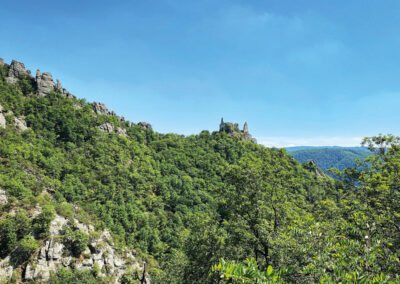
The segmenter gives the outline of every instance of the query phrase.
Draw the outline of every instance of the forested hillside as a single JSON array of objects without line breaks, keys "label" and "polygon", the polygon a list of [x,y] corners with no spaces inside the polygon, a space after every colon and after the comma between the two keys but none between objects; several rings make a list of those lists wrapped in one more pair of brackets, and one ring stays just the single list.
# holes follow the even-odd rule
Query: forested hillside
[{"label": "forested hillside", "polygon": [[347,168],[355,167],[356,165],[355,161],[358,159],[361,160],[367,158],[371,153],[368,149],[359,147],[313,147],[301,149],[297,147],[290,148],[286,148],[288,153],[301,163],[306,162],[310,160],[314,160],[320,168],[326,172],[332,168],[336,168],[340,170]]},{"label": "forested hillside", "polygon": [[[10,65],[4,64],[0,69],[0,113],[5,119],[0,131],[0,188],[2,192],[0,210],[0,259],[13,269],[9,282],[27,281],[27,268],[36,266],[38,252],[47,241],[61,241],[71,264],[53,267],[48,282],[53,283],[145,283],[255,283],[384,282],[395,281],[400,268],[400,243],[399,178],[400,150],[397,139],[382,140],[393,147],[372,158],[366,171],[346,170],[339,180],[317,175],[300,164],[282,149],[270,149],[222,131],[206,131],[190,136],[157,133],[146,123],[134,124],[105,110],[101,104],[93,104],[76,98],[55,85],[49,89],[41,89],[39,82],[28,73],[20,72],[15,80],[10,80]],[[107,260],[104,267],[79,265],[105,247],[92,245],[106,230],[110,231],[115,251],[129,250],[139,264],[132,263],[120,277],[113,276]],[[57,231],[59,235],[55,238],[50,225],[56,216],[72,224]],[[94,227],[90,234],[82,232],[80,222]],[[380,137],[369,140],[371,147],[382,142]],[[138,270],[137,266],[146,267],[146,280]],[[33,276],[30,283],[41,280]]]}]

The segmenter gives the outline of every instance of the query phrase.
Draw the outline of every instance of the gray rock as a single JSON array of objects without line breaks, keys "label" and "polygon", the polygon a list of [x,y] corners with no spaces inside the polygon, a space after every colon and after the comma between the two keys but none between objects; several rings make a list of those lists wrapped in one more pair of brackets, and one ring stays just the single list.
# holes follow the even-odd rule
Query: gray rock
[{"label": "gray rock", "polygon": [[93,105],[93,109],[96,114],[98,114],[111,115],[111,114],[107,108],[103,103],[98,102],[94,102]]},{"label": "gray rock", "polygon": [[35,270],[31,264],[28,264],[26,267],[25,274],[24,276],[25,280],[33,280],[34,276]]},{"label": "gray rock", "polygon": [[13,268],[10,263],[10,256],[7,256],[7,257],[0,261],[0,283],[5,283],[7,282],[3,280],[9,279],[12,275],[13,271]]},{"label": "gray rock", "polygon": [[[45,242],[36,255],[32,256],[31,260],[27,265],[23,277],[26,280],[31,280],[39,282],[45,282],[49,280],[51,272],[56,270],[62,266],[69,267],[74,264],[76,268],[92,269],[96,264],[102,271],[99,275],[113,277],[115,281],[114,283],[119,283],[119,280],[128,269],[136,268],[140,271],[141,267],[132,254],[124,250],[121,255],[116,252],[112,246],[111,235],[108,230],[104,230],[98,238],[92,240],[89,247],[84,251],[83,256],[91,256],[88,258],[80,259],[76,259],[70,256],[62,256],[65,248],[58,236],[63,225],[69,226],[67,221],[64,217],[57,215],[50,225],[50,230],[51,238]],[[12,276],[14,269],[9,263],[10,256],[8,258],[0,262],[0,283],[4,282]],[[80,230],[87,232],[94,230],[93,226],[84,224],[78,220],[74,218],[74,225]],[[148,276],[145,283],[150,283]],[[128,266],[127,259],[131,259]]]},{"label": "gray rock", "polygon": [[8,204],[8,198],[6,192],[4,190],[0,189],[0,205],[4,205]]},{"label": "gray rock", "polygon": [[0,66],[3,66],[4,64],[4,59],[2,58],[0,58]]},{"label": "gray rock", "polygon": [[6,120],[4,114],[0,112],[0,128],[5,128],[6,126]]},{"label": "gray rock", "polygon": [[0,128],[5,128],[6,126],[6,120],[4,114],[4,109],[2,105],[0,105]]},{"label": "gray rock", "polygon": [[42,75],[39,69],[36,72],[36,79],[38,96],[41,97],[45,96],[55,89],[56,85],[54,82],[51,74],[47,72],[44,72]]},{"label": "gray rock", "polygon": [[52,240],[49,245],[48,249],[47,258],[51,260],[58,260],[62,258],[62,254],[63,252],[64,246],[62,243],[56,242]]},{"label": "gray rock", "polygon": [[126,129],[119,127],[114,127],[112,124],[108,123],[104,123],[97,127],[101,130],[101,131],[109,133],[116,133],[120,135],[127,136],[127,134]]},{"label": "gray rock", "polygon": [[120,135],[127,136],[127,134],[126,129],[119,127],[118,126],[115,130],[116,133]]},{"label": "gray rock", "polygon": [[70,266],[72,258],[71,256],[66,256],[68,257],[63,257],[61,260],[61,264],[65,267],[66,267]]},{"label": "gray rock", "polygon": [[19,79],[20,76],[24,74],[30,74],[30,71],[27,71],[24,64],[15,60],[12,60],[8,73],[8,75],[6,79],[7,81],[8,82],[12,84],[16,83]]},{"label": "gray rock", "polygon": [[114,128],[113,125],[112,125],[109,123],[103,123],[105,124],[101,124],[101,125],[97,127],[102,131],[110,133],[114,132]]},{"label": "gray rock", "polygon": [[139,122],[138,125],[143,128],[147,129],[152,130],[152,125],[150,123],[144,122]]},{"label": "gray rock", "polygon": [[28,128],[26,125],[26,123],[24,119],[20,118],[18,118],[14,117],[14,122],[18,129],[20,129],[22,131],[29,129]]},{"label": "gray rock", "polygon": [[63,94],[65,90],[62,86],[59,80],[57,78],[56,83],[55,87],[56,89],[56,90],[62,94]]},{"label": "gray rock", "polygon": [[52,221],[50,224],[50,228],[49,229],[50,233],[52,236],[56,236],[60,235],[63,227],[65,225],[68,223],[68,220],[65,218],[59,215],[56,215],[56,216]]}]

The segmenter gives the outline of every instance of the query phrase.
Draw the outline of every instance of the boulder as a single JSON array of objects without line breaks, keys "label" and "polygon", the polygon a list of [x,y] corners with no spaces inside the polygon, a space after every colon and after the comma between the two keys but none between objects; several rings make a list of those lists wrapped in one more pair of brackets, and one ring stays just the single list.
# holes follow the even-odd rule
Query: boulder
[{"label": "boulder", "polygon": [[5,128],[6,126],[6,120],[3,112],[3,108],[0,104],[0,128]]},{"label": "boulder", "polygon": [[45,96],[55,89],[56,85],[54,82],[51,74],[47,72],[44,72],[42,75],[40,71],[41,70],[37,70],[36,75],[36,79],[38,96],[41,97]]},{"label": "boulder", "polygon": [[101,124],[101,125],[97,127],[102,131],[110,133],[114,132],[114,128],[113,125],[112,125],[109,123],[103,123],[105,124]]},{"label": "boulder", "polygon": [[14,122],[18,129],[20,129],[22,131],[29,129],[28,128],[26,125],[26,123],[24,119],[20,118],[18,118],[14,117]]},{"label": "boulder", "polygon": [[147,129],[152,130],[152,125],[150,123],[144,122],[139,122],[138,125],[143,128]]},{"label": "boulder", "polygon": [[119,135],[127,136],[127,134],[126,129],[119,127],[114,127],[112,124],[108,123],[104,123],[97,127],[101,130],[101,131],[109,133],[117,133]]},{"label": "boulder", "polygon": [[0,205],[4,205],[8,204],[8,198],[6,192],[4,190],[0,189]]},{"label": "boulder", "polygon": [[60,235],[63,227],[65,225],[68,223],[68,220],[65,218],[59,215],[56,215],[56,216],[52,221],[50,224],[50,228],[49,229],[50,233],[52,236],[56,236]]},{"label": "boulder", "polygon": [[119,127],[118,126],[115,130],[116,133],[120,135],[127,136],[127,134],[126,129]]},{"label": "boulder", "polygon": [[94,102],[93,105],[93,109],[96,114],[100,114],[109,115],[111,114],[107,108],[103,103],[98,102]]}]

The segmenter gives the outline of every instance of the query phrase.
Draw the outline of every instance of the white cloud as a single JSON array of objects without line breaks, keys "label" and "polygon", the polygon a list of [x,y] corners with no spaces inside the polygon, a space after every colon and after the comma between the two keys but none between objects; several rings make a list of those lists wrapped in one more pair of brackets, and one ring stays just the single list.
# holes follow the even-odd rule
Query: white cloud
[{"label": "white cloud", "polygon": [[295,137],[263,137],[257,138],[258,143],[264,145],[268,147],[276,147],[280,148],[282,147],[305,146],[344,146],[349,147],[356,146],[360,146],[363,137],[326,137],[320,136],[322,137],[309,137],[305,138]]}]

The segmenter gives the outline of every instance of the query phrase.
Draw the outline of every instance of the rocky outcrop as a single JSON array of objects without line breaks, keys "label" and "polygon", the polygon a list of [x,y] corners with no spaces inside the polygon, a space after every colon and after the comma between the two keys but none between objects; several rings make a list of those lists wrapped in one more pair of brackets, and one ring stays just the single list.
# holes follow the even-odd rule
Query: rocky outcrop
[{"label": "rocky outcrop", "polygon": [[[62,88],[61,84],[57,79],[57,83],[54,83],[53,78],[51,74],[47,72],[41,73],[40,70],[37,70],[36,75],[34,79],[36,83],[36,91],[38,96],[41,97],[48,95],[51,91],[55,90],[69,98],[77,98],[66,90],[67,89]],[[26,70],[24,64],[13,59],[10,65],[7,76],[6,81],[12,84],[14,84],[20,79],[21,75],[25,74],[32,78],[30,70]],[[4,60],[0,57],[0,66],[4,65]]]},{"label": "rocky outcrop", "polygon": [[14,84],[18,81],[20,76],[24,74],[26,74],[30,75],[30,71],[25,69],[25,65],[22,63],[15,60],[12,60],[11,64],[10,64],[6,80],[9,83]]},{"label": "rocky outcrop", "polygon": [[4,190],[0,189],[0,205],[4,205],[3,206],[8,204],[8,198],[6,192]]},{"label": "rocky outcrop", "polygon": [[14,122],[17,128],[22,131],[27,130],[28,128],[24,119],[20,118],[14,117]]},{"label": "rocky outcrop", "polygon": [[[6,122],[5,115],[13,115],[13,112],[11,111],[5,112],[3,107],[0,104],[0,128],[5,128],[7,123]],[[24,131],[24,130],[28,129],[28,128],[24,119],[22,118],[20,118],[14,117],[14,123],[16,127],[20,130]]]},{"label": "rocky outcrop", "polygon": [[305,168],[310,171],[315,173],[317,177],[326,177],[326,175],[323,170],[318,167],[317,163],[313,160],[309,160],[309,161],[304,163],[303,166]]},{"label": "rocky outcrop", "polygon": [[69,93],[65,88],[63,88],[59,80],[56,80],[55,88],[60,94],[64,95],[69,98],[76,98],[73,94]]},{"label": "rocky outcrop", "polygon": [[37,69],[36,74],[37,92],[39,97],[43,97],[47,95],[51,92],[54,91],[55,87],[56,86],[54,82],[51,74],[47,72],[41,73],[39,69],[38,71]]},{"label": "rocky outcrop", "polygon": [[6,121],[3,110],[3,108],[0,104],[0,128],[5,128],[6,126]]},{"label": "rocky outcrop", "polygon": [[10,263],[10,256],[8,256],[2,260],[0,260],[0,283],[8,283],[7,280],[11,278],[14,270],[13,266]]},{"label": "rocky outcrop", "polygon": [[106,115],[113,116],[117,118],[118,120],[122,122],[126,120],[124,119],[126,118],[118,116],[114,111],[109,111],[107,107],[102,103],[98,102],[95,102],[91,105],[93,106],[93,110],[95,114]]},{"label": "rocky outcrop", "polygon": [[99,126],[98,127],[100,130],[106,132],[110,133],[114,132],[114,126],[109,123],[106,123],[102,124]]},{"label": "rocky outcrop", "polygon": [[139,122],[138,125],[143,128],[146,129],[152,130],[152,125],[150,123],[144,122]]},{"label": "rocky outcrop", "polygon": [[[94,226],[84,224],[74,219],[75,224],[71,225],[68,220],[58,214],[52,222],[50,228],[51,239],[47,240],[37,253],[26,266],[23,276],[25,281],[48,281],[50,277],[50,273],[62,267],[69,267],[91,269],[97,266],[100,271],[100,276],[112,277],[115,283],[118,283],[123,274],[129,270],[141,270],[142,265],[137,261],[133,253],[128,251],[122,251],[122,253],[117,253],[113,246],[111,234],[105,229],[98,237],[91,240],[89,245],[78,259],[68,254],[66,246],[61,242],[61,238],[64,226],[73,226],[86,233],[90,234],[94,232]],[[4,262],[3,268],[0,272],[10,278],[13,268],[8,265],[6,258],[0,265]],[[148,278],[145,283],[150,283]]]},{"label": "rocky outcrop", "polygon": [[126,136],[127,134],[126,129],[119,127],[114,127],[112,124],[108,123],[104,123],[97,127],[101,130],[101,131],[109,133],[116,133],[120,135]]},{"label": "rocky outcrop", "polygon": [[223,118],[221,118],[220,128],[219,131],[221,132],[225,132],[230,135],[238,137],[244,140],[254,142],[252,143],[257,143],[256,139],[252,137],[250,133],[248,131],[248,125],[246,121],[244,124],[243,130],[240,130],[239,127],[238,123],[224,122]]}]

